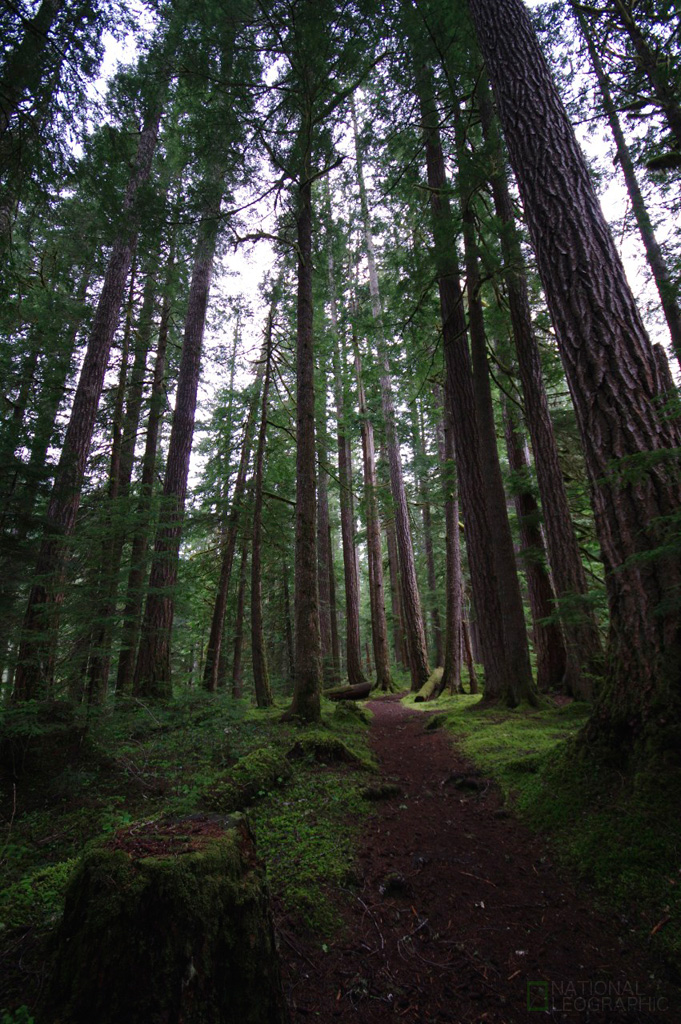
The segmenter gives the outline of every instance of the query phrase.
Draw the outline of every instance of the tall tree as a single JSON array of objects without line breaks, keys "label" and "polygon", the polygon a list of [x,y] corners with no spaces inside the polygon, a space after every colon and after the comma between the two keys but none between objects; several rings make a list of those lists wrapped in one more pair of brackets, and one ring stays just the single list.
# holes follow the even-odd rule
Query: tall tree
[{"label": "tall tree", "polygon": [[271,301],[267,322],[263,355],[265,360],[263,378],[260,421],[253,476],[252,548],[251,571],[251,653],[257,707],[270,707],[273,701],[269,679],[263,622],[262,581],[262,522],[264,467],[274,328],[274,321],[277,297],[276,292]]},{"label": "tall tree", "polygon": [[352,106],[357,175],[369,273],[369,283],[372,312],[376,329],[379,362],[381,370],[381,398],[393,504],[395,517],[405,635],[411,676],[411,691],[418,691],[430,677],[425,631],[416,571],[406,493],[396,425],[389,357],[385,334],[376,260],[367,194],[364,178],[362,149],[354,105]]},{"label": "tall tree", "polygon": [[139,227],[140,211],[139,196],[150,175],[158,135],[165,84],[152,80],[146,113],[139,137],[137,154],[122,206],[122,228],[113,247],[93,323],[48,508],[46,526],[24,622],[15,685],[16,699],[30,699],[45,693],[49,685],[49,655],[57,626],[56,614],[61,600],[61,579],[66,553],[64,541],[72,534],[75,524],[84,473],[113,337],[116,330]]},{"label": "tall tree", "polygon": [[593,716],[591,733],[618,762],[628,759],[647,739],[654,748],[668,741],[681,727],[681,690],[679,674],[681,631],[678,602],[669,600],[681,584],[678,550],[670,542],[667,528],[681,501],[678,467],[672,450],[676,443],[675,429],[661,417],[657,401],[660,389],[651,348],[615,246],[596,197],[586,165],[526,11],[518,0],[470,0],[470,9],[495,96],[574,403],[590,480],[597,529],[604,561],[610,613],[606,685]]}]

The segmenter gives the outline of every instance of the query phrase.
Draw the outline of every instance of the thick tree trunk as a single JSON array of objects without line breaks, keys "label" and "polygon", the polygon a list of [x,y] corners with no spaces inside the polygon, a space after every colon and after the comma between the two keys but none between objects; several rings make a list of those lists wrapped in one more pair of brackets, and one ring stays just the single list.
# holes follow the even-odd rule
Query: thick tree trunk
[{"label": "thick tree trunk", "polygon": [[681,310],[678,285],[673,281],[657,239],[639,184],[634,163],[622,129],[607,77],[586,16],[575,2],[571,1],[571,7],[586,44],[601,94],[603,105],[616,146],[617,157],[624,177],[633,212],[645,249],[648,262],[655,281],[677,359],[681,362]]},{"label": "thick tree trunk", "polygon": [[251,572],[251,645],[253,676],[257,707],[270,707],[273,702],[269,679],[263,621],[262,588],[262,521],[264,465],[272,353],[275,300],[272,300],[267,324],[264,356],[265,361],[261,402],[261,414],[253,477],[252,549]]},{"label": "thick tree trunk", "polygon": [[513,494],[520,536],[521,554],[524,563],[533,623],[533,636],[536,664],[537,686],[541,692],[559,689],[564,677],[566,664],[566,655],[561,628],[557,621],[545,622],[554,615],[555,595],[548,571],[543,538],[540,523],[540,510],[533,494],[529,474],[529,464],[522,437],[508,402],[504,402],[504,425],[509,466],[514,475]]},{"label": "thick tree trunk", "polygon": [[320,696],[322,677],[316,539],[316,476],[313,295],[312,240],[312,183],[307,173],[299,185],[297,221],[298,267],[297,311],[297,409],[296,418],[297,450],[296,477],[297,483],[295,557],[295,647],[296,669],[293,701],[285,717],[295,717],[306,722],[315,722],[320,720]]},{"label": "thick tree trunk", "polygon": [[[485,488],[485,500],[492,542],[499,597],[503,611],[503,625],[507,670],[503,692],[496,692],[488,685],[485,690],[485,699],[503,699],[512,705],[535,698],[527,635],[527,629],[504,488],[499,461],[492,395],[489,374],[484,316],[480,294],[480,271],[473,209],[463,193],[461,199],[469,322],[473,371],[473,383],[480,444],[480,462]],[[460,174],[465,164],[465,148],[460,117],[456,116],[456,132]]]},{"label": "thick tree trunk", "polygon": [[[525,417],[532,443],[546,532],[549,560],[559,601],[558,606],[566,649],[566,663],[563,687],[570,695],[585,698],[593,694],[593,678],[602,672],[602,653],[599,633],[593,611],[585,600],[588,588],[577,540],[572,521],[547,399],[539,350],[533,327],[524,263],[507,179],[503,169],[490,177],[496,212],[502,223],[501,245],[511,321],[523,393]],[[486,84],[483,80],[479,92],[481,117],[485,134],[499,156],[499,168],[504,168],[505,163]]]},{"label": "thick tree trunk", "polygon": [[219,198],[215,198],[212,205],[206,209],[200,224],[188,301],[175,407],[173,414],[163,493],[163,500],[152,560],[148,591],[135,672],[134,690],[136,694],[161,699],[169,699],[172,694],[171,665],[170,660],[175,588],[177,577],[187,483],[194,428],[203,339],[214,255],[219,225]]},{"label": "thick tree trunk", "polygon": [[28,699],[44,696],[49,688],[48,670],[49,652],[54,643],[58,624],[58,611],[61,600],[61,580],[66,557],[65,540],[73,533],[88,455],[114,334],[117,328],[127,280],[136,243],[140,212],[136,205],[137,195],[150,176],[153,156],[156,148],[161,112],[157,109],[147,116],[140,135],[134,168],[127,189],[122,212],[124,227],[113,246],[91,330],[46,516],[46,524],[24,622],[15,685],[15,699]]},{"label": "thick tree trunk", "polygon": [[494,547],[484,498],[485,490],[480,457],[480,440],[477,424],[471,365],[458,262],[454,245],[455,232],[448,196],[448,186],[439,131],[439,120],[429,80],[426,75],[418,72],[418,86],[427,169],[443,332],[446,407],[450,411],[457,461],[457,469],[465,527],[465,538],[476,610],[480,627],[480,647],[485,676],[485,691],[497,695],[504,694],[510,675],[507,664],[502,612],[493,556]]},{"label": "thick tree trunk", "polygon": [[385,522],[386,545],[388,558],[388,567],[390,586],[391,610],[393,630],[393,643],[395,662],[403,668],[407,668],[407,660],[404,648],[404,628],[402,618],[402,612],[399,588],[399,573],[397,549],[394,520],[390,519]]},{"label": "thick tree trunk", "polygon": [[158,442],[165,404],[165,373],[169,328],[172,308],[167,294],[162,307],[150,399],[145,441],[140,480],[140,491],[136,517],[136,524],[131,547],[130,562],[123,615],[121,642],[117,669],[116,694],[120,696],[127,695],[132,691],[138,642],[144,598],[144,583],[147,565],[147,557],[151,528],[151,504],[154,487]]},{"label": "thick tree trunk", "polygon": [[406,494],[396,427],[388,353],[382,321],[382,314],[377,269],[363,169],[363,158],[353,105],[352,109],[355,140],[357,174],[367,254],[372,312],[377,331],[382,409],[396,529],[405,635],[411,674],[411,690],[416,693],[430,676],[424,625],[417,579]]},{"label": "thick tree trunk", "polygon": [[681,722],[681,633],[678,607],[668,601],[681,585],[679,556],[664,549],[665,525],[678,511],[681,495],[677,465],[664,453],[676,445],[675,427],[662,419],[657,407],[660,388],[652,351],[615,246],[597,200],[586,164],[521,0],[470,0],[471,11],[494,91],[575,408],[591,484],[596,523],[605,569],[610,615],[606,686],[593,716],[591,735],[607,744],[610,754],[623,761],[634,751],[637,740],[648,737],[655,745],[664,731],[677,747]]}]

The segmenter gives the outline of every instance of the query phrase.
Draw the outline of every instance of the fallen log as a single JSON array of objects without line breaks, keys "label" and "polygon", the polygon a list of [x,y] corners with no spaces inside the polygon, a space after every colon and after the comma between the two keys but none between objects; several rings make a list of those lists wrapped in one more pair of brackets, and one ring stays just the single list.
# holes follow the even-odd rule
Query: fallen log
[{"label": "fallen log", "polygon": [[415,703],[425,702],[439,695],[439,687],[443,677],[444,669],[440,667],[434,670],[426,682],[417,693],[414,699]]},{"label": "fallen log", "polygon": [[347,686],[338,687],[323,691],[323,696],[332,701],[351,700],[362,700],[369,697],[371,690],[371,683],[368,682]]}]

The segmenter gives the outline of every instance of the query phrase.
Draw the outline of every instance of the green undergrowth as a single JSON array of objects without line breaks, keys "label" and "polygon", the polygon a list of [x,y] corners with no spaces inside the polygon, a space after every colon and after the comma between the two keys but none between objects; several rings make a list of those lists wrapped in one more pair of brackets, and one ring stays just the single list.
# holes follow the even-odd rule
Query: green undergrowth
[{"label": "green undergrowth", "polygon": [[415,709],[439,713],[430,722],[451,732],[465,755],[499,784],[506,798],[523,819],[548,838],[559,859],[590,885],[600,905],[617,911],[625,927],[635,929],[665,965],[677,984],[681,979],[681,825],[681,777],[642,774],[626,776],[579,754],[574,737],[590,715],[590,706],[579,702],[539,709],[484,707],[477,695],[445,696],[430,704],[414,704],[411,694],[403,702]]},{"label": "green undergrowth", "polygon": [[[61,705],[52,716],[37,704],[0,712],[0,954],[22,929],[48,937],[62,911],[65,888],[72,869],[83,850],[133,822],[205,811],[224,813],[247,806],[259,853],[266,864],[270,887],[283,913],[328,935],[336,920],[331,890],[350,883],[354,845],[363,814],[369,809],[359,792],[373,776],[367,741],[369,713],[323,701],[323,723],[310,728],[280,721],[284,705],[260,711],[244,700],[198,692],[183,697],[166,706],[132,701],[87,715]],[[10,983],[8,996],[0,983],[0,1007],[33,1003]],[[39,972],[40,950],[32,949]]]}]

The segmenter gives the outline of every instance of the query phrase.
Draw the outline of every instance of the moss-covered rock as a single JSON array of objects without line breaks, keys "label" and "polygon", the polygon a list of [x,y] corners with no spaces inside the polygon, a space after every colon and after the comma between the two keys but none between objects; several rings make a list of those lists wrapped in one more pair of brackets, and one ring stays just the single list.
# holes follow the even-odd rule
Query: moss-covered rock
[{"label": "moss-covered rock", "polygon": [[277,750],[270,748],[258,748],[240,759],[202,792],[202,803],[211,809],[223,813],[227,813],[244,808],[277,787],[284,785],[291,775],[291,767],[287,759]]},{"label": "moss-covered rock", "polygon": [[307,758],[316,760],[323,763],[341,762],[360,765],[370,770],[375,770],[375,766],[365,757],[353,750],[338,737],[331,734],[319,731],[314,731],[301,736],[290,749],[286,755],[288,759],[293,760]]},{"label": "moss-covered rock", "polygon": [[285,1024],[286,1016],[263,871],[255,855],[253,840],[241,814],[230,819],[200,816],[161,823],[143,823],[118,832],[107,845],[90,851],[83,858],[67,890],[64,918],[59,933],[55,971],[42,1016],[55,1024],[251,1024]]},{"label": "moss-covered rock", "polygon": [[356,724],[359,726],[368,726],[371,720],[371,716],[370,712],[351,701],[340,701],[335,706],[332,719],[342,725],[351,724]]}]

